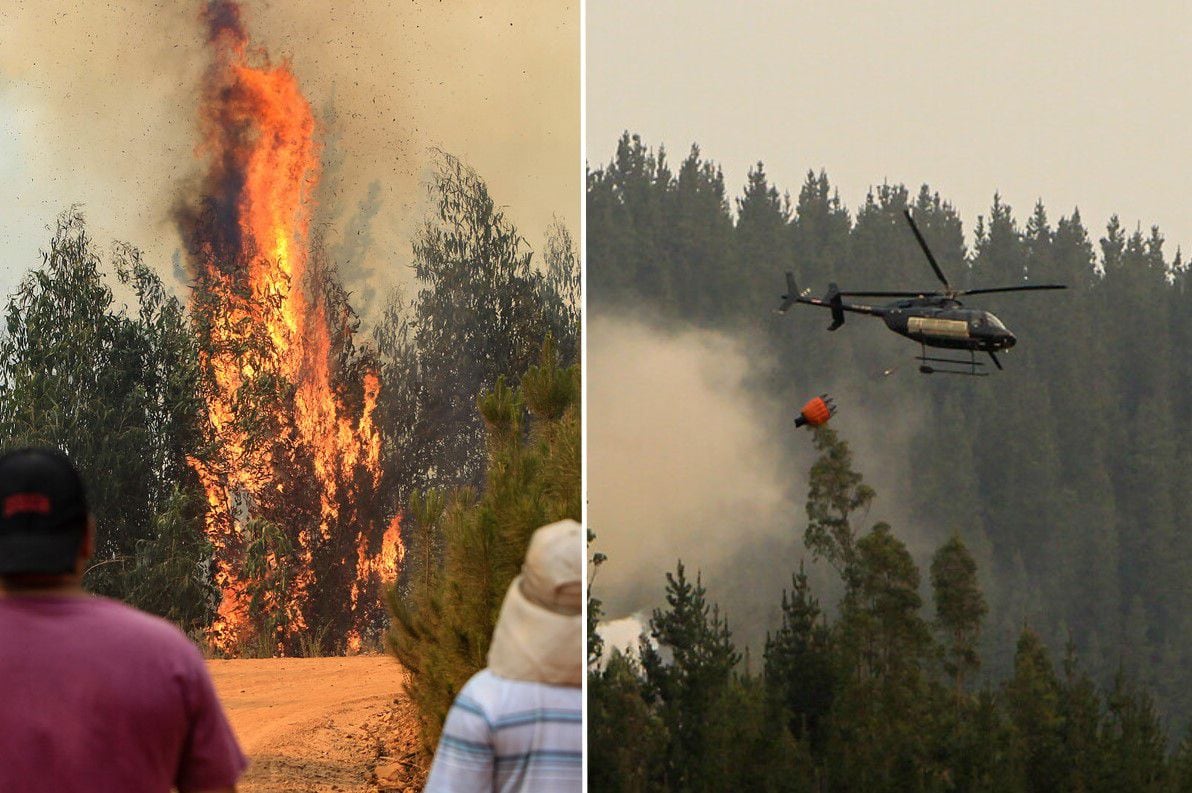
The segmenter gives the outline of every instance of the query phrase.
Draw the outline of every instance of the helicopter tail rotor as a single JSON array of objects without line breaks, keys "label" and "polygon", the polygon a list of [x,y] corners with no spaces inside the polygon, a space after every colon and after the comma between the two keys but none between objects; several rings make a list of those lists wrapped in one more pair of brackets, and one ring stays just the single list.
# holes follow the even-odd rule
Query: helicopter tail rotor
[{"label": "helicopter tail rotor", "polygon": [[792,273],[788,272],[786,274],[787,294],[782,296],[782,303],[775,311],[780,314],[784,314],[796,303],[799,296],[798,288],[794,277]]}]

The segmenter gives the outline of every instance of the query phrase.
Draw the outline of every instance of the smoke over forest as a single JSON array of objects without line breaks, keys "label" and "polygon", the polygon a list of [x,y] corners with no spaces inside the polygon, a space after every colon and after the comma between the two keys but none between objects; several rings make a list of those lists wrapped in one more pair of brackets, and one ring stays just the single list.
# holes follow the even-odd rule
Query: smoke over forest
[{"label": "smoke over forest", "polygon": [[[738,643],[759,651],[766,633],[778,619],[780,594],[802,559],[827,603],[840,586],[831,571],[813,563],[803,543],[808,470],[815,456],[810,432],[795,429],[793,419],[803,402],[820,391],[785,378],[761,336],[743,329],[703,330],[681,319],[642,320],[646,307],[591,315],[588,320],[590,521],[597,538],[593,548],[610,557],[596,575],[596,589],[611,620],[636,613],[648,615],[658,603],[659,583],[679,559],[692,571],[701,571],[710,595],[726,613]],[[898,503],[899,461],[890,446],[916,431],[919,416],[913,408],[890,404],[869,409],[850,405],[831,424],[855,442],[864,475],[880,494],[867,521],[884,520],[907,529],[902,533],[917,556],[926,557],[939,537],[906,520],[907,508]]]},{"label": "smoke over forest", "polygon": [[[878,495],[859,529],[887,520],[921,566],[950,535],[959,535],[974,555],[990,609],[982,635],[983,674],[996,681],[1010,671],[1015,638],[1027,623],[1058,653],[1070,639],[1085,667],[1104,682],[1121,666],[1153,688],[1165,712],[1181,723],[1189,714],[1180,671],[1192,656],[1186,564],[1192,558],[1186,497],[1189,452],[1188,272],[1181,255],[1167,253],[1160,230],[1124,229],[1114,217],[1098,230],[1075,211],[1057,213],[1040,205],[1023,214],[994,196],[989,212],[976,220],[968,248],[965,227],[949,203],[927,186],[879,185],[858,208],[844,207],[825,173],[810,173],[799,188],[771,184],[759,163],[738,195],[697,148],[678,161],[626,134],[609,162],[589,173],[587,212],[593,379],[593,393],[592,513],[598,548],[610,556],[598,574],[595,595],[608,600],[611,617],[661,604],[664,571],[683,553],[689,571],[701,568],[710,598],[721,603],[740,646],[774,625],[775,595],[761,593],[790,580],[801,550],[810,441],[789,422],[806,399],[829,391],[841,408],[832,425],[853,449],[855,466]],[[972,297],[967,304],[994,311],[1020,338],[1001,371],[987,378],[920,376],[911,358],[918,349],[870,318],[851,315],[840,330],[826,334],[827,312],[803,306],[776,317],[785,270],[817,296],[834,280],[843,289],[895,290],[931,287],[933,276],[902,216],[911,206],[943,269],[963,288],[1034,282],[1067,283],[1067,292]],[[600,448],[602,399],[632,407],[641,377],[620,376],[623,366],[651,372],[651,355],[663,362],[696,358],[687,387],[662,390],[706,405],[706,426],[690,428],[725,445],[727,459],[757,464],[724,466],[725,487],[712,476],[671,502],[667,476],[659,472],[645,508],[608,489],[619,468],[634,467],[619,448]],[[632,521],[639,510],[682,524],[685,495],[715,513],[685,540],[682,525],[667,528],[676,545],[649,559],[651,574],[629,557],[648,530]],[[681,453],[688,441],[639,430],[630,449],[659,444]],[[735,563],[752,538],[767,538],[763,565]],[[598,337],[611,323],[621,351],[613,353]],[[635,339],[623,317],[651,317]],[[830,613],[837,596],[819,586],[815,591]],[[739,427],[722,438],[716,424]],[[625,406],[616,420],[635,421]],[[664,407],[656,420],[677,414]]]},{"label": "smoke over forest", "polygon": [[[780,431],[767,431],[765,417],[781,415],[776,405],[767,405],[750,395],[743,382],[749,370],[748,352],[743,344],[722,333],[689,329],[670,331],[637,321],[626,315],[596,315],[589,319],[589,438],[590,524],[597,536],[595,547],[613,560],[596,577],[611,616],[652,608],[657,599],[657,583],[677,559],[704,570],[715,594],[726,595],[721,586],[737,578],[729,566],[737,561],[773,558],[788,561],[796,550],[790,528],[792,470],[778,449]],[[786,563],[749,567],[757,587],[738,598],[718,598],[734,616],[769,608],[771,598],[784,584]]]},{"label": "smoke over forest", "polygon": [[[1179,790],[1192,783],[1192,740],[1183,738],[1192,712],[1186,681],[1192,658],[1192,501],[1192,388],[1189,270],[1180,252],[1168,254],[1160,229],[1125,229],[1116,216],[1091,227],[1076,209],[1017,212],[997,196],[967,232],[953,205],[930,188],[881,183],[855,209],[844,206],[826,173],[809,172],[797,192],[772,183],[759,162],[738,193],[696,146],[680,161],[626,133],[608,162],[591,168],[587,188],[587,267],[591,338],[590,513],[599,553],[592,604],[611,620],[608,641],[623,642],[635,618],[647,623],[653,641],[635,657],[611,653],[589,669],[589,747],[592,790]],[[808,293],[936,290],[938,283],[903,216],[910,209],[941,268],[959,289],[1066,283],[1066,291],[968,295],[963,305],[994,312],[1018,338],[991,377],[923,376],[913,358],[919,348],[870,317],[852,314],[831,334],[829,313],[804,304],[776,316],[788,271]],[[840,409],[827,428],[796,430],[790,422],[808,398],[827,392]]]},{"label": "smoke over forest", "polygon": [[[406,271],[391,264],[408,253],[408,242],[429,205],[423,185],[433,147],[454,153],[484,174],[495,191],[522,219],[534,250],[544,250],[544,231],[556,214],[568,228],[578,228],[574,142],[578,139],[578,15],[551,2],[510,3],[395,4],[367,0],[345,3],[317,1],[306,3],[244,3],[255,44],[290,64],[318,118],[325,160],[315,224],[344,255],[343,268],[359,303],[369,287],[381,297],[394,282],[409,283]],[[151,259],[166,263],[181,246],[171,217],[179,182],[201,175],[194,167],[194,115],[208,58],[199,1],[86,3],[54,1],[7,8],[0,32],[0,90],[5,100],[0,122],[8,137],[0,162],[17,194],[0,223],[0,239],[11,262],[34,262],[50,218],[81,202],[98,239],[137,239]],[[0,286],[6,294],[20,277],[19,264],[0,276]]]}]

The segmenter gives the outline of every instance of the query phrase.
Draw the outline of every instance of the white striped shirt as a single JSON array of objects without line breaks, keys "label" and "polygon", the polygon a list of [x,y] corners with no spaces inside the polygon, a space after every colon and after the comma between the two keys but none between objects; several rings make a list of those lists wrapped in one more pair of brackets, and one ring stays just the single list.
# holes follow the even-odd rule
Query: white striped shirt
[{"label": "white striped shirt", "polygon": [[424,793],[468,793],[476,791],[507,793],[563,793],[582,790],[582,689],[501,678],[485,669],[473,676],[462,689],[449,711]]}]

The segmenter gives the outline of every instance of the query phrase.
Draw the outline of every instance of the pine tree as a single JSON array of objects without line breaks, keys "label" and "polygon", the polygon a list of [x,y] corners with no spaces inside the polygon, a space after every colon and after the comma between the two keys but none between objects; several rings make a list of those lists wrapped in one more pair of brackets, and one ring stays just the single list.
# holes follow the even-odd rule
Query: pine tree
[{"label": "pine tree", "polygon": [[1016,734],[1016,753],[1023,768],[1029,791],[1040,793],[1062,789],[1067,770],[1063,755],[1059,684],[1047,651],[1037,634],[1025,628],[1020,636],[1015,657],[1014,675],[1005,686],[1006,705]]},{"label": "pine tree", "polygon": [[733,645],[727,621],[720,615],[718,606],[709,603],[700,577],[691,583],[680,560],[674,573],[667,573],[666,609],[655,609],[648,625],[651,642],[643,638],[639,648],[645,679],[647,703],[655,704],[668,736],[665,770],[665,785],[676,791],[715,789],[714,780],[708,780],[703,772],[713,760],[706,752],[711,722],[723,715],[716,713],[716,706],[731,683],[733,670],[742,658]]},{"label": "pine tree", "polygon": [[734,677],[718,699],[705,742],[706,761],[695,788],[713,793],[726,790],[763,791],[770,793],[815,793],[817,775],[807,744],[795,740],[774,715],[767,700],[764,681],[743,673]]},{"label": "pine tree", "polygon": [[857,542],[856,585],[846,593],[833,635],[840,666],[841,691],[831,718],[833,738],[830,754],[836,780],[846,789],[885,791],[922,789],[942,774],[930,745],[932,714],[940,709],[935,693],[923,676],[923,670],[934,649],[928,627],[920,615],[919,572],[904,544],[891,534],[888,526],[880,524]]},{"label": "pine tree", "polygon": [[666,163],[665,150],[660,150],[656,155],[643,144],[640,137],[626,132],[619,138],[613,158],[607,166],[588,173],[586,212],[590,232],[587,237],[586,264],[590,281],[597,286],[590,294],[591,306],[609,306],[621,301],[644,301],[664,304],[669,297],[674,263],[667,257],[663,248],[664,209],[665,195],[673,180]]},{"label": "pine tree", "polygon": [[639,663],[631,656],[614,649],[605,667],[589,673],[587,704],[588,720],[587,751],[588,769],[588,789],[594,793],[642,793],[667,789],[663,761],[667,754],[667,734],[662,720],[643,698],[643,673]]},{"label": "pine tree", "polygon": [[824,725],[831,707],[835,682],[828,628],[821,613],[818,600],[812,595],[805,571],[801,563],[799,572],[792,576],[791,591],[783,591],[781,625],[772,637],[767,635],[765,646],[765,681],[768,695],[786,720],[788,730],[797,742],[806,743],[814,755],[820,756],[824,741]]},{"label": "pine tree", "polygon": [[415,502],[419,541],[414,550],[431,558],[427,542],[442,531],[442,570],[434,572],[416,564],[403,593],[398,586],[388,591],[387,602],[393,618],[387,644],[410,674],[409,692],[419,711],[424,751],[433,751],[450,704],[467,679],[484,666],[491,635],[505,591],[519,569],[533,530],[555,520],[580,518],[580,378],[578,366],[561,367],[553,340],[548,337],[542,348],[539,364],[524,373],[520,390],[509,387],[502,377],[476,401],[487,430],[487,462],[484,490],[462,487],[445,496],[433,491]]},{"label": "pine tree", "polygon": [[1105,791],[1137,791],[1141,793],[1157,793],[1165,789],[1167,780],[1166,739],[1152,697],[1119,672],[1108,695],[1101,761],[1103,772],[1099,787]]},{"label": "pine tree", "polygon": [[1092,652],[1092,633],[1114,638],[1119,634],[1122,615],[1119,569],[1119,550],[1111,459],[1116,442],[1116,404],[1109,377],[1104,376],[1104,363],[1111,358],[1113,343],[1098,328],[1104,312],[1105,286],[1096,272],[1095,253],[1077,210],[1070,218],[1060,218],[1052,238],[1052,249],[1046,267],[1054,268],[1052,273],[1037,273],[1042,265],[1030,265],[1036,278],[1070,285],[1065,297],[1068,320],[1049,328],[1048,356],[1043,359],[1051,380],[1054,403],[1051,413],[1061,470],[1060,513],[1066,519],[1057,527],[1058,555],[1065,562],[1052,571],[1052,591],[1074,633],[1083,658],[1098,678],[1106,669],[1105,659]]},{"label": "pine tree", "polygon": [[747,304],[752,302],[751,295],[761,293],[774,285],[776,275],[794,269],[793,251],[790,246],[789,230],[792,214],[789,196],[781,196],[776,188],[768,182],[762,162],[758,162],[748,173],[746,185],[742,197],[736,200],[736,224],[733,235],[737,262],[734,275],[743,287]]},{"label": "pine tree", "polygon": [[1100,700],[1094,683],[1078,665],[1074,641],[1069,637],[1063,667],[1063,676],[1059,681],[1059,702],[1060,732],[1067,775],[1062,789],[1077,791],[1088,791],[1094,788],[1100,776],[1100,769],[1103,762],[1101,740],[1102,721]]},{"label": "pine tree", "polygon": [[670,282],[667,294],[681,315],[691,317],[698,321],[715,322],[730,313],[742,288],[738,279],[724,269],[723,263],[732,257],[732,225],[722,172],[716,165],[701,159],[698,146],[693,145],[689,154],[680,165],[677,176],[662,194],[665,230],[660,239],[667,260],[675,262],[675,277]]}]

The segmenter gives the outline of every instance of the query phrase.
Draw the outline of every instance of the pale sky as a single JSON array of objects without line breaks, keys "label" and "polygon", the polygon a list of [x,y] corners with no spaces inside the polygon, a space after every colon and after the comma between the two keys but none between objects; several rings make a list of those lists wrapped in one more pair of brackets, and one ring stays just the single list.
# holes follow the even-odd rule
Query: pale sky
[{"label": "pale sky", "polygon": [[[579,80],[579,0],[470,0],[402,2],[383,0],[244,1],[244,22],[254,44],[266,47],[275,62],[289,59],[317,115],[333,105],[342,162],[339,187],[327,215],[351,214],[375,179],[382,189],[372,266],[398,269],[383,274],[387,281],[407,278],[411,233],[421,219],[425,193],[420,186],[434,146],[453,153],[476,168],[532,246],[540,251],[545,230],[556,214],[578,236],[581,190]],[[0,7],[0,296],[7,296],[23,272],[36,264],[56,215],[73,204],[82,204],[95,238],[106,246],[114,237],[137,244],[166,270],[180,242],[168,216],[181,182],[198,171],[195,156],[198,82],[208,61],[198,16],[203,0],[15,0]]]},{"label": "pale sky", "polygon": [[921,2],[728,2],[709,0],[589,0],[587,7],[587,159],[594,168],[609,162],[621,131],[639,132],[650,147],[665,144],[674,164],[697,142],[704,156],[722,164],[730,196],[739,196],[750,164],[762,159],[772,182],[795,197],[808,169],[825,169],[850,211],[859,208],[870,185],[904,182],[915,192],[924,181],[957,207],[968,232],[998,191],[1023,223],[1041,198],[1053,223],[1077,206],[1094,242],[1114,212],[1127,228],[1160,226],[1169,260],[1181,244],[1186,259],[1192,248],[1192,5],[1184,0],[1122,2],[980,2],[944,0]]}]

